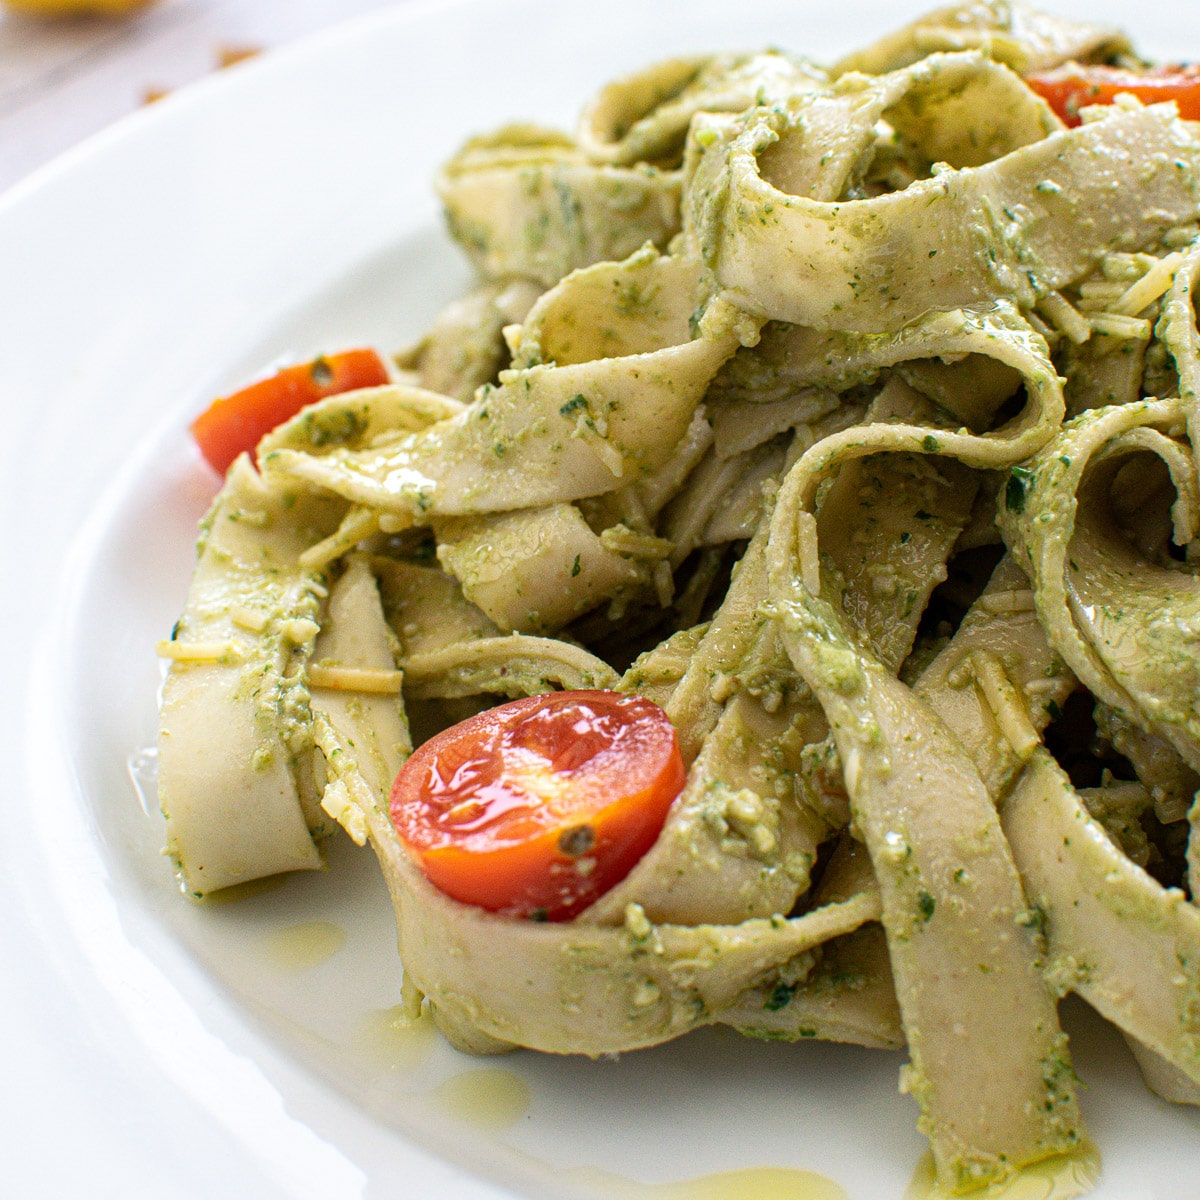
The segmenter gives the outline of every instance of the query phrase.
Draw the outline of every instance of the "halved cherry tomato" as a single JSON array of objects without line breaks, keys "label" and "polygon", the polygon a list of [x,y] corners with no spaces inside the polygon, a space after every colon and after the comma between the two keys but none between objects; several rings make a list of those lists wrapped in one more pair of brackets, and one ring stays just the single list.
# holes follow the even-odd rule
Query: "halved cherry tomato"
[{"label": "halved cherry tomato", "polygon": [[506,914],[550,921],[569,920],[624,877],[658,837],[670,805],[684,785],[685,770],[674,728],[663,710],[644,697],[605,691],[569,691],[521,699],[490,709],[443,731],[418,748],[398,774],[391,791],[390,812],[397,833],[433,884],[456,900]]},{"label": "halved cherry tomato", "polygon": [[318,358],[310,362],[282,369],[275,374],[214,402],[191,424],[191,431],[205,459],[222,475],[239,454],[252,451],[262,437],[305,407],[329,395],[387,383],[390,377],[384,362],[373,349],[355,349]]},{"label": "halved cherry tomato", "polygon": [[1071,63],[1053,71],[1027,76],[1026,83],[1042,96],[1069,126],[1080,124],[1079,109],[1087,105],[1108,104],[1120,93],[1130,93],[1145,103],[1175,100],[1182,118],[1200,121],[1200,65],[1190,64],[1135,70],[1106,66]]}]

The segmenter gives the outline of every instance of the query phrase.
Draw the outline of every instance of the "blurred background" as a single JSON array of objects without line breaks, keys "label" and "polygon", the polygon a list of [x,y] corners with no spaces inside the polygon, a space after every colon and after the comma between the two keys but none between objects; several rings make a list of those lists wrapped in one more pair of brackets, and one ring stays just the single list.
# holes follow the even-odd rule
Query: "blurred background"
[{"label": "blurred background", "polygon": [[196,79],[350,17],[394,4],[397,0],[150,0],[1,0],[0,5],[0,192],[39,166],[130,111]]}]

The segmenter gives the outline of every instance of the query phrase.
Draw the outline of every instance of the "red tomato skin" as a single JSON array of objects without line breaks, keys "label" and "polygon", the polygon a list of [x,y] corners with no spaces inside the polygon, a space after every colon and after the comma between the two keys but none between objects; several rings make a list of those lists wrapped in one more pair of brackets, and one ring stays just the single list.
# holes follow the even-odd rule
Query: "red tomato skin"
[{"label": "red tomato skin", "polygon": [[252,452],[262,437],[310,404],[331,395],[387,383],[390,377],[387,367],[374,349],[352,349],[286,368],[216,401],[191,423],[190,429],[204,457],[215,470],[222,475],[240,454]]},{"label": "red tomato skin", "polygon": [[397,777],[391,793],[391,817],[398,834],[431,883],[456,900],[506,915],[554,921],[571,919],[624,878],[655,841],[686,775],[675,732],[663,710],[645,698],[600,691],[575,691],[526,698],[493,708],[445,731],[419,747]]},{"label": "red tomato skin", "polygon": [[1200,121],[1200,69],[1194,63],[1140,71],[1104,66],[1085,66],[1069,64],[1056,70],[1026,77],[1026,83],[1047,101],[1059,117],[1070,127],[1080,125],[1079,109],[1088,105],[1111,104],[1118,94],[1130,93],[1146,104],[1172,100],[1177,103],[1181,118]]}]

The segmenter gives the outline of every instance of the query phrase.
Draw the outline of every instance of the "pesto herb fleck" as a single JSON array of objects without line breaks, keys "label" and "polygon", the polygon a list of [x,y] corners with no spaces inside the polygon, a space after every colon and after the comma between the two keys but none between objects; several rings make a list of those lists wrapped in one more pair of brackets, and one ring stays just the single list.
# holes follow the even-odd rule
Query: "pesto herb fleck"
[{"label": "pesto herb fleck", "polygon": [[796,985],[778,982],[764,1003],[764,1010],[773,1012],[781,1010],[791,1002],[796,990]]},{"label": "pesto herb fleck", "polygon": [[1020,514],[1024,511],[1027,489],[1035,474],[1030,469],[1018,466],[1013,466],[1005,490],[1005,504],[1008,511]]}]

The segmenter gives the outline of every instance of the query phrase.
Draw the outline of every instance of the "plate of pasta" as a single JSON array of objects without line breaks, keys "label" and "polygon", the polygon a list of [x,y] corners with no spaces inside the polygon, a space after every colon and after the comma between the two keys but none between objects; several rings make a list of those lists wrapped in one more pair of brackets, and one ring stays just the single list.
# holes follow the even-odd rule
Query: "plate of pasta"
[{"label": "plate of pasta", "polygon": [[[14,546],[35,584],[11,599],[24,681],[14,715],[29,844],[5,849],[12,956],[29,965],[2,1008],[31,1031],[18,1063],[27,1143],[16,1178],[54,1191],[120,1168],[144,1194],[854,1200],[963,1196],[1179,1200],[1200,1176],[1200,582],[1200,331],[1200,67],[1200,21],[1180,3],[1131,28],[1118,5],[968,3],[923,13],[865,1],[817,15],[786,4],[610,5],[604,24],[548,0],[465,0],[374,15],[172,98],[42,173],[0,203],[0,242],[25,290],[5,306],[21,408],[6,487],[41,518]],[[73,1095],[82,1153],[49,1161],[51,1097]],[[77,267],[71,287],[36,272],[53,237]]]}]

